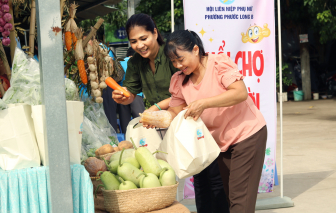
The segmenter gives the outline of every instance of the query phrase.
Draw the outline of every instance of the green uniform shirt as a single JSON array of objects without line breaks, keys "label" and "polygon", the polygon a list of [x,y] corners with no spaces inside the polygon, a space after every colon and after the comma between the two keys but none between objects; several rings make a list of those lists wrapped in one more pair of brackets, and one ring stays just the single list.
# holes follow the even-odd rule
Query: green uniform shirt
[{"label": "green uniform shirt", "polygon": [[155,60],[155,73],[154,75],[150,67],[148,58],[143,58],[140,54],[136,53],[132,58],[130,58],[127,64],[127,69],[125,79],[123,82],[123,86],[127,88],[131,93],[136,94],[143,92],[146,98],[152,105],[172,96],[169,92],[170,81],[173,74],[179,70],[174,67],[169,59],[164,54],[164,45],[162,45],[159,50],[158,54]]}]

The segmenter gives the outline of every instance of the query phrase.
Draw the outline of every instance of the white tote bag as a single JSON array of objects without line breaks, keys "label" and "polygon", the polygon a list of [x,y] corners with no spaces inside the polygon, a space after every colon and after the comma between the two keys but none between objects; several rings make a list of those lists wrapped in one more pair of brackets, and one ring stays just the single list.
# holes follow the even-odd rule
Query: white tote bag
[{"label": "white tote bag", "polygon": [[33,122],[31,116],[31,106],[22,104],[10,104],[8,109],[2,110],[0,112],[0,167],[4,170],[9,170],[40,166],[40,157],[36,141]]},{"label": "white tote bag", "polygon": [[[83,118],[84,106],[83,102],[77,101],[66,101],[67,109],[68,134],[69,145],[70,161],[71,164],[80,164],[81,149],[82,137],[82,128]],[[44,128],[42,109],[42,105],[36,105],[32,107],[32,117],[34,122],[35,130],[38,146],[42,161],[42,164],[45,165],[45,148],[44,133],[43,126]]]},{"label": "white tote bag", "polygon": [[149,129],[142,127],[140,127],[133,129],[133,126],[138,123],[139,123],[141,117],[137,117],[130,121],[127,127],[126,132],[125,138],[127,141],[131,141],[130,138],[131,136],[137,148],[138,147],[144,147],[148,148],[151,153],[152,151],[152,153],[158,149],[160,145],[162,140],[158,133],[155,129]]},{"label": "white tote bag", "polygon": [[189,117],[185,120],[184,116],[187,110],[184,110],[177,115],[172,122],[161,144],[158,149],[169,154],[158,153],[156,157],[167,161],[173,168],[177,176],[181,179],[194,175],[199,173],[212,163],[218,156],[220,152],[220,149],[209,131],[200,118],[196,121]]}]

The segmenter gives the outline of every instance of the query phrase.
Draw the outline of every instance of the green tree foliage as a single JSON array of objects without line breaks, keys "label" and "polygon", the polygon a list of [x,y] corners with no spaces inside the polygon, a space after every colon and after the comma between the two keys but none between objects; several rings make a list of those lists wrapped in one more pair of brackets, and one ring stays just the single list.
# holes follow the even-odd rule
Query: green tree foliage
[{"label": "green tree foliage", "polygon": [[283,26],[299,28],[300,33],[307,33],[308,27],[313,27],[314,31],[319,34],[319,40],[321,44],[324,44],[331,40],[336,39],[336,0],[281,0],[281,6],[282,24]]},{"label": "green tree foliage", "polygon": [[[155,22],[159,31],[162,32],[170,32],[171,30],[171,0],[141,0],[135,11],[147,14],[151,16]],[[174,14],[175,24],[180,24],[178,23],[183,22],[183,14],[184,16],[183,9],[183,1],[181,0],[174,0]]]},{"label": "green tree foliage", "polygon": [[314,28],[315,28],[319,31],[320,37],[320,42],[323,44],[330,40],[336,39],[336,1],[334,0],[304,0],[304,5],[308,8],[308,12],[312,18],[312,23],[314,24]]}]

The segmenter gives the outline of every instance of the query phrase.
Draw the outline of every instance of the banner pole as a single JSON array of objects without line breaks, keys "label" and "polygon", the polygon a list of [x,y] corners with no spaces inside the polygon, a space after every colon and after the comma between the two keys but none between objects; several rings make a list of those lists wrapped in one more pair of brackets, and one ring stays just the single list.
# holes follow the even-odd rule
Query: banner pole
[{"label": "banner pole", "polygon": [[171,32],[174,32],[174,0],[171,0]]},{"label": "banner pole", "polygon": [[280,99],[280,147],[281,145],[280,152],[280,171],[281,169],[280,178],[280,195],[282,199],[283,197],[283,105],[282,98],[283,100],[282,93],[282,59],[281,32],[281,21],[280,4],[280,0],[277,0],[278,20],[278,36],[279,64],[279,73]]},{"label": "banner pole", "polygon": [[280,92],[279,90],[280,98],[279,96],[280,104],[280,158],[280,171],[281,169],[280,178],[280,197],[276,197],[272,198],[257,200],[256,207],[255,209],[258,210],[274,209],[283,208],[293,207],[294,206],[294,202],[288,197],[283,195],[283,116],[282,87],[282,62],[281,29],[281,19],[280,0],[277,0],[278,23],[278,43],[279,65],[279,86]]}]

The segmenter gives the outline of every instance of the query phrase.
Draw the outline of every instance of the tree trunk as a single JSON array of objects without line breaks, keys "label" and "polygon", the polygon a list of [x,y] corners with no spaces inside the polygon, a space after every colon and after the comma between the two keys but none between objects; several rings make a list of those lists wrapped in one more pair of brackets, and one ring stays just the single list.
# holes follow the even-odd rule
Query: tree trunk
[{"label": "tree trunk", "polygon": [[11,23],[13,27],[11,31],[10,32],[10,37],[9,35],[10,41],[10,51],[11,59],[10,63],[12,64],[14,57],[15,50],[16,46],[17,46],[15,37],[14,22],[13,8],[12,4],[12,0],[9,0],[8,4],[10,9],[9,12],[12,16],[12,18],[10,22],[8,23]]},{"label": "tree trunk", "polygon": [[36,14],[36,5],[35,0],[32,0],[31,5],[31,13],[30,22],[29,39],[29,54],[32,58],[34,55],[34,49],[35,32]]},{"label": "tree trunk", "polygon": [[304,100],[311,100],[311,87],[310,68],[310,57],[308,47],[308,43],[301,43],[300,46],[301,67],[302,81],[302,89],[304,93]]}]

